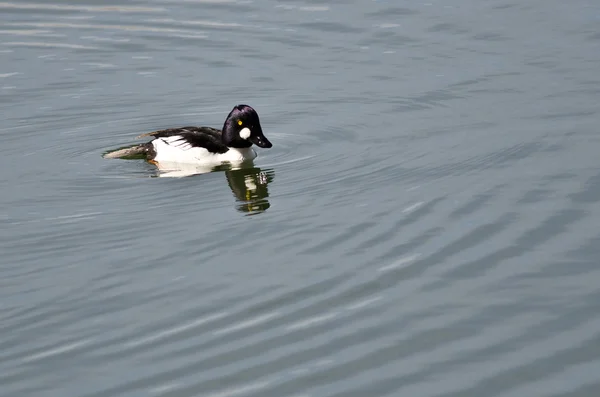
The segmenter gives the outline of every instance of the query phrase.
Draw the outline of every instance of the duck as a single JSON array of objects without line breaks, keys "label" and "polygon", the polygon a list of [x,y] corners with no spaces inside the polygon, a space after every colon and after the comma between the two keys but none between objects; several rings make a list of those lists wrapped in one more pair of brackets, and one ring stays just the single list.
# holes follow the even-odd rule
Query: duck
[{"label": "duck", "polygon": [[221,130],[205,126],[193,126],[170,128],[141,134],[136,138],[151,137],[150,141],[105,153],[104,158],[142,158],[152,164],[158,165],[162,163],[200,165],[220,165],[224,163],[239,163],[254,159],[258,156],[252,146],[255,145],[262,148],[272,148],[272,143],[264,136],[258,114],[255,109],[248,105],[240,104],[233,107],[226,119]]}]

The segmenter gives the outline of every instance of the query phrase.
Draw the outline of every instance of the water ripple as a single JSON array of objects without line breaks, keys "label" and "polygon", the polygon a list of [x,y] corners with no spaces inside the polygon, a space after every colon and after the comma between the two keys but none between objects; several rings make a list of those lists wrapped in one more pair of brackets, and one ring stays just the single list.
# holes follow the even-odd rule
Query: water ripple
[{"label": "water ripple", "polygon": [[[0,2],[0,21],[3,169],[0,226],[0,385],[8,395],[114,396],[132,395],[234,397],[265,396],[305,397],[595,395],[599,362],[598,280],[600,175],[597,170],[597,54],[593,7],[557,1],[530,5],[471,3],[398,5],[383,1],[356,4],[299,0],[285,5],[237,0],[143,0],[133,5],[42,2]],[[188,124],[218,126],[235,103],[249,103],[259,111],[265,134],[275,144],[246,168],[222,167],[208,173],[162,172],[142,161],[108,161],[100,155],[111,148],[136,142],[135,135],[161,128]]]},{"label": "water ripple", "polygon": [[97,12],[115,12],[130,13],[159,12],[165,11],[165,8],[152,7],[130,6],[121,6],[115,5],[105,6],[83,5],[71,5],[39,3],[16,3],[0,2],[0,9],[38,10],[76,11]]}]

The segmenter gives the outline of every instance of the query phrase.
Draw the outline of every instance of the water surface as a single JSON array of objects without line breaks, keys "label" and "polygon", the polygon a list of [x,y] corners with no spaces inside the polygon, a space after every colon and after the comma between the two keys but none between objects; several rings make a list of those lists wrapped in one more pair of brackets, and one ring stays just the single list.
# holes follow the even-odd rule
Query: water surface
[{"label": "water surface", "polygon": [[[599,121],[600,6],[591,0],[518,2],[465,0],[417,2],[226,1],[44,2],[0,2],[0,141],[2,145],[0,191],[0,396],[275,396],[279,397],[422,396],[595,396],[600,388],[600,272],[598,268],[600,225]],[[134,143],[136,135],[158,129],[188,125],[220,126],[233,105],[246,102],[258,111],[265,134],[274,144],[247,167],[184,177],[163,178],[150,163],[102,159],[104,151]]]}]

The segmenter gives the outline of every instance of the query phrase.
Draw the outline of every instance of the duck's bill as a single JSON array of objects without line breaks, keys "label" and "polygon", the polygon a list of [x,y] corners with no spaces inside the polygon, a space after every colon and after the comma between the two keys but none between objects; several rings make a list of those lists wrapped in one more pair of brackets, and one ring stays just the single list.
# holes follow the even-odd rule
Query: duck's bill
[{"label": "duck's bill", "polygon": [[250,137],[250,141],[254,144],[262,148],[272,148],[272,144],[262,133],[257,135],[253,136]]}]

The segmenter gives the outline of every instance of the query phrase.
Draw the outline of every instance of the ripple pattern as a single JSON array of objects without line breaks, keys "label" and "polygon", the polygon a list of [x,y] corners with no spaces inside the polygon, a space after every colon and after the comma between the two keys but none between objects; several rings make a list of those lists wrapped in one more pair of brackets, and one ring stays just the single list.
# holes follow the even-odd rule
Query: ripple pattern
[{"label": "ripple pattern", "polygon": [[[440,397],[595,396],[600,389],[599,230],[600,179],[597,96],[600,91],[597,23],[600,7],[593,1],[512,3],[467,1],[422,3],[358,2],[203,0],[141,0],[131,4],[22,1],[0,2],[0,140],[3,146],[0,214],[0,396],[331,397],[423,396]],[[220,127],[230,107],[245,102],[258,109],[265,134],[275,144],[246,168],[223,167],[204,173],[163,173],[143,161],[106,161],[104,151],[132,143],[138,134],[162,128],[195,124]]]}]

